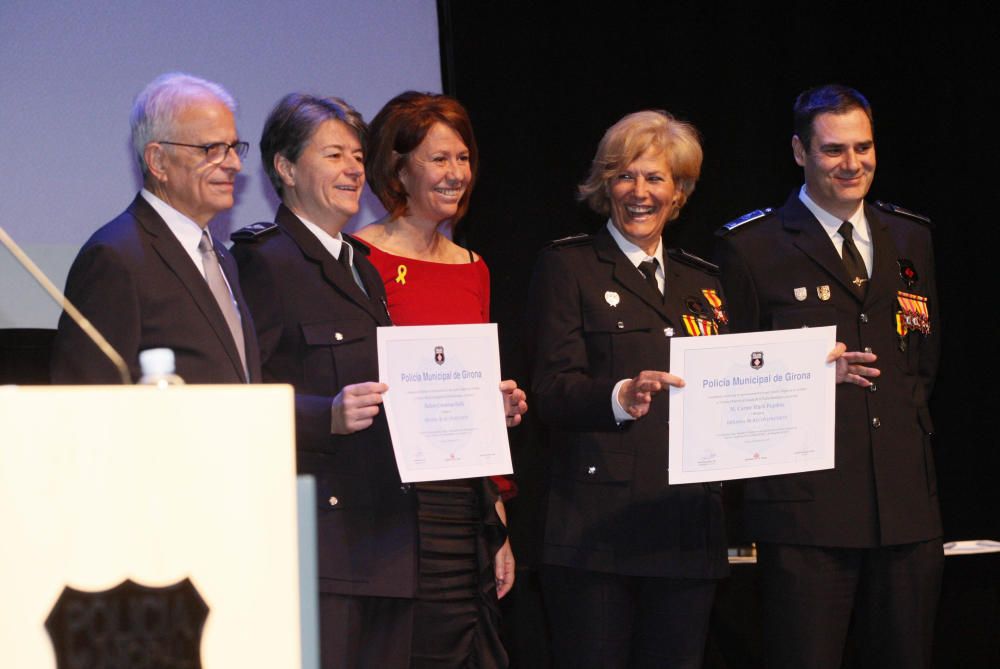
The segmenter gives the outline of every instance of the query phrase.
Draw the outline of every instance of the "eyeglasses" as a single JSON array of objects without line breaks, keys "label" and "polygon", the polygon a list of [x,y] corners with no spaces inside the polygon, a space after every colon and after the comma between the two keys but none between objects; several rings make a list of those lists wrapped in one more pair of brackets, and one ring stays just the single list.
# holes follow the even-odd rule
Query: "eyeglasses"
[{"label": "eyeglasses", "polygon": [[156,143],[202,149],[205,153],[207,162],[211,164],[220,164],[226,159],[230,150],[234,151],[241,160],[246,156],[249,148],[249,143],[244,141],[238,141],[231,144],[223,142],[219,142],[201,145],[175,142],[161,140]]}]

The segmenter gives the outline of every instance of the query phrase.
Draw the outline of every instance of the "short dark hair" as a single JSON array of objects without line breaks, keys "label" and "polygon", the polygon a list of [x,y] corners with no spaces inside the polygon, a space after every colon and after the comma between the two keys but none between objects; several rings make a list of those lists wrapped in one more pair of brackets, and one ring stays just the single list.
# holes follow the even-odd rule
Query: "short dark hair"
[{"label": "short dark hair", "polygon": [[457,213],[450,223],[455,224],[468,210],[471,193],[478,171],[478,151],[470,119],[466,110],[457,100],[447,95],[407,91],[391,99],[373,118],[370,126],[371,150],[366,155],[366,178],[371,188],[388,212],[391,218],[397,218],[406,214],[408,194],[399,177],[399,173],[406,165],[410,153],[422,143],[431,127],[438,122],[457,132],[468,149],[471,179],[459,203]]},{"label": "short dark hair", "polygon": [[811,88],[803,92],[797,97],[793,106],[793,129],[807,152],[810,148],[813,131],[813,122],[816,116],[824,113],[843,114],[855,109],[861,109],[867,116],[874,132],[874,123],[872,109],[867,99],[858,90],[839,84],[829,84]]},{"label": "short dark hair", "polygon": [[283,183],[274,166],[274,157],[279,154],[295,164],[319,125],[328,120],[339,120],[355,131],[364,150],[367,139],[367,127],[360,113],[343,100],[335,97],[323,97],[302,93],[290,93],[282,98],[272,110],[265,122],[259,146],[264,167],[277,194],[283,198]]}]

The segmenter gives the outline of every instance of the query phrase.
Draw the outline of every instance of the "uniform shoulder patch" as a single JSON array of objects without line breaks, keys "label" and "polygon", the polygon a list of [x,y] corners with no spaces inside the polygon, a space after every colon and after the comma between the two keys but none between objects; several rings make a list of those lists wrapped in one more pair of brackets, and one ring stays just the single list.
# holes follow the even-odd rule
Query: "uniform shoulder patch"
[{"label": "uniform shoulder patch", "polygon": [[769,208],[755,210],[741,216],[725,224],[716,231],[715,235],[721,237],[738,228],[754,221],[758,221],[773,215],[774,211],[773,208]]},{"label": "uniform shoulder patch", "polygon": [[716,265],[698,256],[679,248],[672,248],[667,250],[667,255],[672,259],[688,265],[705,272],[715,275],[719,274],[719,267]]},{"label": "uniform shoulder patch", "polygon": [[231,240],[235,242],[254,242],[278,230],[278,225],[273,222],[259,222],[244,227],[231,234]]},{"label": "uniform shoulder patch", "polygon": [[933,227],[931,220],[925,216],[906,209],[893,204],[876,200],[874,203],[876,207],[888,213],[894,214],[911,219],[929,227]]},{"label": "uniform shoulder patch", "polygon": [[560,248],[584,245],[585,244],[589,244],[592,240],[594,236],[580,232],[579,234],[573,235],[550,241],[546,246],[550,248]]}]

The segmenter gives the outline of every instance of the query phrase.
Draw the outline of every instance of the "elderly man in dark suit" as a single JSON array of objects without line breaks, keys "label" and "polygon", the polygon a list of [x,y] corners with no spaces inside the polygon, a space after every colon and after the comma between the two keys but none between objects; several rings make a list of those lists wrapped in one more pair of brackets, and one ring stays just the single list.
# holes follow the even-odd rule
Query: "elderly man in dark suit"
[{"label": "elderly man in dark suit", "polygon": [[[235,264],[225,247],[212,238],[207,226],[215,215],[232,207],[235,180],[248,146],[239,140],[234,119],[235,101],[220,85],[189,75],[173,72],[156,78],[136,97],[131,116],[132,145],[143,172],[144,187],[124,213],[95,232],[80,251],[67,277],[66,295],[122,355],[134,380],[140,376],[138,352],[155,347],[174,350],[177,373],[189,383],[244,383],[260,379],[256,334],[240,290]],[[64,313],[53,348],[52,373],[55,383],[119,383],[115,368]]]},{"label": "elderly man in dark suit", "polygon": [[[731,306],[731,325],[741,331],[836,325],[838,338],[852,353],[845,354],[854,383],[838,385],[836,400],[836,466],[830,470],[750,480],[744,489],[748,531],[758,542],[765,612],[765,645],[770,667],[840,668],[849,622],[853,619],[864,666],[929,668],[932,633],[943,562],[940,519],[930,438],[932,427],[927,405],[939,357],[939,319],[929,221],[893,205],[865,202],[876,164],[871,108],[860,92],[841,86],[825,86],[804,92],[795,102],[794,159],[804,169],[805,183],[780,209],[754,212],[719,230],[722,281]],[[877,356],[878,371],[864,367]]]}]

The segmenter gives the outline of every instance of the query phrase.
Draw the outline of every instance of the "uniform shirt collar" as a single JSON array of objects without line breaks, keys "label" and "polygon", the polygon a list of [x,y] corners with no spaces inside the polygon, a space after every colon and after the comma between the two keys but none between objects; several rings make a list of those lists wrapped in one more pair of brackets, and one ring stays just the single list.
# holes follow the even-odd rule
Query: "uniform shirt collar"
[{"label": "uniform shirt collar", "polygon": [[332,255],[334,259],[338,259],[340,255],[342,247],[346,245],[348,252],[349,265],[353,268],[353,248],[350,244],[345,242],[340,232],[335,236],[331,235],[321,227],[307,220],[296,214],[296,215],[303,224],[318,240],[328,252]]},{"label": "uniform shirt collar", "polygon": [[[839,235],[839,229],[844,220],[835,216],[824,209],[808,196],[805,184],[800,188],[799,197],[800,201],[810,210],[839,249],[841,245],[841,239]],[[863,201],[854,213],[846,220],[852,223],[854,230],[854,236],[857,244],[871,244],[871,237],[869,227],[865,215]]]},{"label": "uniform shirt collar", "polygon": [[641,262],[651,257],[655,258],[658,262],[658,266],[657,274],[663,276],[664,268],[662,239],[659,240],[653,256],[647,255],[645,251],[624,237],[610,219],[607,223],[607,228],[618,247],[625,255],[636,269]]}]

